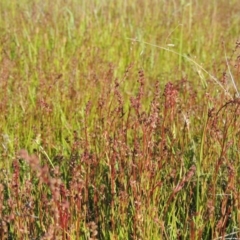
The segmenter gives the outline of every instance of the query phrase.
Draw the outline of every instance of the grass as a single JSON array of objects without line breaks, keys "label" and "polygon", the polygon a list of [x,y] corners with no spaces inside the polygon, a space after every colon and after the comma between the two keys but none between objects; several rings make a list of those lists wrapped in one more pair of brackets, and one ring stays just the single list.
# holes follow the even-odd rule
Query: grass
[{"label": "grass", "polygon": [[0,239],[147,239],[240,239],[240,190],[239,186],[240,142],[240,104],[239,97],[240,51],[239,34],[240,30],[239,5],[238,0],[224,1],[172,1],[156,0],[110,1],[104,0],[74,1],[10,1],[2,0],[0,4],[0,140]]}]

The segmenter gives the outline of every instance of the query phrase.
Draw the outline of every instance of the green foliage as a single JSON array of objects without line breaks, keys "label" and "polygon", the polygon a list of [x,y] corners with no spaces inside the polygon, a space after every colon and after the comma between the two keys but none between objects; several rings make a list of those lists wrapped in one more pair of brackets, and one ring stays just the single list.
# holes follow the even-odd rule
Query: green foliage
[{"label": "green foliage", "polygon": [[115,0],[31,1],[2,0],[0,4],[0,166],[0,239],[184,239],[215,239],[240,237],[239,193],[240,139],[240,103],[239,98],[240,50],[239,35],[240,29],[239,4],[237,0],[225,1],[186,1],[144,0],[120,1]]}]

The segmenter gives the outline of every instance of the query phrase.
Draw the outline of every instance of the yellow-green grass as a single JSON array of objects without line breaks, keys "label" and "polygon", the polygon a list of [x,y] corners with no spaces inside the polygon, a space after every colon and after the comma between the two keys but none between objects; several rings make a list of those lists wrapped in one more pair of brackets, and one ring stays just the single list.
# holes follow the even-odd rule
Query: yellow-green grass
[{"label": "yellow-green grass", "polygon": [[239,192],[240,102],[238,97],[240,65],[239,55],[240,5],[237,0],[225,1],[190,0],[186,1],[143,0],[121,1],[113,0],[31,1],[1,0],[0,5],[0,158],[0,239],[223,239],[240,237]]}]

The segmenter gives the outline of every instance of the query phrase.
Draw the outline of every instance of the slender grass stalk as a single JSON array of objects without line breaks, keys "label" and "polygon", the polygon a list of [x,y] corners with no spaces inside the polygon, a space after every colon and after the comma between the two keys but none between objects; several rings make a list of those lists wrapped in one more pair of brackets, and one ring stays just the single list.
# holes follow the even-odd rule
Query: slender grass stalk
[{"label": "slender grass stalk", "polygon": [[223,90],[225,94],[233,99],[233,97],[221,83],[219,80],[210,73],[198,63],[194,60],[191,58],[187,56],[170,49],[165,47],[159,46],[158,45],[149,43],[144,41],[140,41],[136,39],[130,38],[126,38],[129,40],[139,42],[150,46],[155,47],[159,49],[165,50],[165,51],[173,53],[183,58],[184,58],[195,65],[197,67],[210,76],[213,81],[218,85],[219,85],[222,90]]}]

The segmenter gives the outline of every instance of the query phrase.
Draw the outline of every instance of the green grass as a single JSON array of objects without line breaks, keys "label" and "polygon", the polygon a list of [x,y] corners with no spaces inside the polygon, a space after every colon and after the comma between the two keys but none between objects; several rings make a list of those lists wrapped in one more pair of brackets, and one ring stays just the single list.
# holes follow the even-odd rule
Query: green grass
[{"label": "green grass", "polygon": [[44,1],[0,1],[0,216],[0,239],[137,239],[227,239],[240,238],[239,187],[240,165],[240,111],[239,98],[240,52],[239,35],[240,29],[239,4],[237,0],[193,1],[135,0],[131,1],[103,0]]}]

